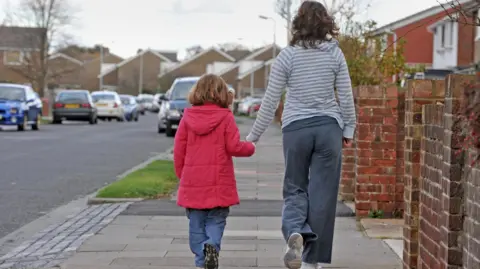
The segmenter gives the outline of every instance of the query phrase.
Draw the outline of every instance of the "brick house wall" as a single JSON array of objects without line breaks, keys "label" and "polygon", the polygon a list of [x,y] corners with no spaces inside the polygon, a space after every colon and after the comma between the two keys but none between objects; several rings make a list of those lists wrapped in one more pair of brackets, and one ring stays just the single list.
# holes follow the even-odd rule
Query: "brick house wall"
[{"label": "brick house wall", "polygon": [[76,63],[62,57],[57,57],[57,58],[50,60],[49,63],[50,74],[48,82],[52,84],[59,85],[82,85],[81,75],[84,71],[83,69],[84,67],[78,63]]},{"label": "brick house wall", "polygon": [[[453,14],[457,11],[453,9],[447,9],[440,12],[409,24],[394,30],[398,39],[406,41],[404,47],[404,53],[405,61],[410,64],[425,64],[427,67],[433,64],[433,51],[434,45],[433,34],[426,28],[429,26],[445,18],[449,14]],[[458,55],[457,57],[458,65],[468,65],[472,63],[474,56],[474,49],[473,45],[475,33],[473,32],[475,27],[468,23],[459,23],[458,48]],[[390,33],[387,38],[387,44],[393,44],[394,38]],[[393,45],[390,45],[389,49],[393,49]]]},{"label": "brick house wall", "polygon": [[[117,92],[124,94],[137,95],[139,92],[139,85],[140,73],[141,57],[137,57],[124,65],[117,68],[118,80],[118,85]],[[155,92],[158,86],[158,75],[160,72],[160,65],[163,60],[149,51],[143,55],[143,89],[148,91]]]},{"label": "brick house wall", "polygon": [[269,73],[265,73],[269,71],[268,67],[264,65],[264,66],[248,75],[242,79],[238,81],[237,88],[239,91],[241,96],[245,96],[245,94],[250,92],[250,89],[252,85],[252,75],[253,77],[253,88],[256,89],[266,89],[267,85],[267,81],[265,80],[266,74],[268,75]]},{"label": "brick house wall", "polygon": [[458,25],[458,45],[457,66],[469,66],[474,63],[475,59],[475,40],[476,30],[475,21],[471,17],[467,17],[462,19],[468,21],[464,22],[460,22]]},{"label": "brick house wall", "polygon": [[[83,72],[81,74],[82,86],[83,88],[91,91],[95,91],[99,90],[100,86],[100,81],[98,77],[100,73],[101,67],[100,58],[96,58],[98,59],[91,60],[85,63],[84,64]],[[106,54],[104,57],[104,64],[115,64],[120,63],[123,59],[113,54]]]},{"label": "brick house wall", "polygon": [[[27,83],[31,83],[28,78],[23,75],[28,69],[30,67],[26,66],[8,66],[4,64],[4,51],[0,50],[0,81],[6,81],[14,83],[21,83],[19,84]],[[36,54],[38,58],[39,56],[38,52],[31,52],[31,57],[35,57],[35,53]],[[19,70],[20,71],[16,71],[15,69]],[[39,89],[34,89],[37,90]]]}]

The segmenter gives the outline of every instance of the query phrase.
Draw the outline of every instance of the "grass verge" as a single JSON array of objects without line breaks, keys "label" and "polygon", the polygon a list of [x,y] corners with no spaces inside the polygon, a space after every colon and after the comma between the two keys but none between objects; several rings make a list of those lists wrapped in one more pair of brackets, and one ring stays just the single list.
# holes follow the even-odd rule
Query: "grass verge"
[{"label": "grass verge", "polygon": [[96,197],[99,198],[144,198],[148,199],[165,197],[165,196],[170,194],[176,187],[178,181],[175,175],[173,161],[165,160],[156,160],[149,164],[145,167],[129,174],[123,178],[117,181],[112,183],[99,191]]}]

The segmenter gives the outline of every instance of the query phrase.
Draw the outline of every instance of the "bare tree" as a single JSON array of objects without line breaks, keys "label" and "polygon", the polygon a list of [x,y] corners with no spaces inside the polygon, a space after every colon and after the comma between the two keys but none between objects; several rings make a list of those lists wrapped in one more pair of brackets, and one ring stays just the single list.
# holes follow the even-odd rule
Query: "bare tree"
[{"label": "bare tree", "polygon": [[65,46],[71,38],[66,31],[68,26],[72,25],[74,13],[73,9],[70,5],[69,0],[20,0],[19,5],[9,12],[6,17],[9,24],[19,26],[29,27],[39,29],[38,35],[30,35],[25,39],[32,43],[29,44],[30,50],[23,53],[23,64],[12,68],[12,69],[27,78],[43,97],[47,94],[47,86],[48,76],[55,77],[73,70],[60,70],[61,74],[57,74],[52,70],[49,69],[49,61],[50,53],[54,50]]},{"label": "bare tree", "polygon": [[188,47],[186,50],[186,57],[188,58],[192,57],[197,54],[203,51],[204,50],[202,46],[198,45],[193,45],[195,46]]},{"label": "bare tree", "polygon": [[219,44],[218,43],[218,47],[225,51],[240,50],[246,50],[250,49],[246,46],[242,44],[233,42],[227,42]]},{"label": "bare tree", "polygon": [[279,16],[284,20],[286,24],[287,34],[287,42],[290,41],[291,37],[291,23],[294,15],[293,10],[293,4],[297,1],[293,0],[276,0],[276,11]]}]

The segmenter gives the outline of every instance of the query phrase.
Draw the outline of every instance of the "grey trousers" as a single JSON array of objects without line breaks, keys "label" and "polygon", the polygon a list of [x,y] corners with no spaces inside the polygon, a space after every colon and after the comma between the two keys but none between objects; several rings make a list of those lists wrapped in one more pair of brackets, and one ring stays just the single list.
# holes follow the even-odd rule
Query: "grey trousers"
[{"label": "grey trousers", "polygon": [[331,263],[333,239],[335,222],[337,199],[341,170],[343,132],[334,118],[318,117],[316,119],[294,122],[295,126],[286,126],[283,132],[283,143],[285,162],[285,173],[283,191],[284,204],[282,215],[282,232],[286,241],[292,233],[299,233],[303,235],[305,244],[303,254],[303,262],[314,264],[319,263]]}]

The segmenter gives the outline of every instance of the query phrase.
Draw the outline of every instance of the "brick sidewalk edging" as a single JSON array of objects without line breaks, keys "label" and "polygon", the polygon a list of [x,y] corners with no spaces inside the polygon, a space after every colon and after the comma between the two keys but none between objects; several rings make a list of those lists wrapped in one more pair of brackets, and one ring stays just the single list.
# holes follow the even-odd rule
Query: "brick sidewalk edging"
[{"label": "brick sidewalk edging", "polygon": [[38,233],[29,240],[25,241],[19,246],[0,258],[0,269],[35,268],[48,268],[57,266],[74,254],[77,249],[81,246],[83,242],[101,230],[114,220],[114,218],[127,208],[132,203],[124,203],[120,204],[112,204],[96,205],[90,206],[79,213],[61,223],[52,225],[46,229]]}]

